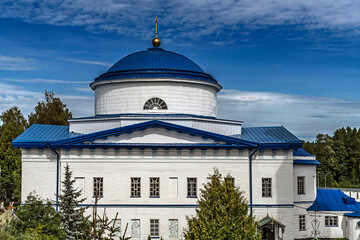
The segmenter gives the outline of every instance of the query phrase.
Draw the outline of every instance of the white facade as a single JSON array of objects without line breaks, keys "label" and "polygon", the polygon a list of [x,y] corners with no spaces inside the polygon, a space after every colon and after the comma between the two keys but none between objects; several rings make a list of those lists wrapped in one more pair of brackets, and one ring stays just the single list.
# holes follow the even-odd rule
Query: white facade
[{"label": "white facade", "polygon": [[[22,202],[28,194],[34,191],[43,198],[55,199],[55,194],[63,176],[65,165],[69,164],[78,188],[82,190],[87,203],[90,207],[94,202],[94,181],[102,182],[99,205],[113,219],[118,212],[122,232],[129,223],[128,234],[133,239],[145,239],[158,225],[158,234],[151,237],[169,239],[183,239],[183,230],[187,227],[186,216],[194,215],[200,190],[215,167],[225,176],[229,173],[234,179],[235,185],[245,192],[246,198],[250,201],[250,186],[252,186],[252,202],[248,202],[257,221],[268,217],[279,226],[270,230],[265,238],[289,240],[312,237],[312,217],[306,210],[316,199],[316,167],[305,162],[315,160],[312,156],[294,156],[294,150],[300,148],[303,143],[281,126],[275,131],[269,128],[244,132],[241,121],[215,119],[217,110],[216,95],[222,87],[213,80],[209,81],[174,78],[115,79],[96,81],[90,85],[95,92],[95,112],[96,116],[69,120],[70,125],[64,134],[65,137],[54,140],[65,128],[41,126],[35,126],[38,132],[32,132],[31,127],[13,143],[22,150]],[[342,226],[330,228],[325,226],[321,231],[327,236],[335,237],[348,236],[352,240],[357,233],[352,230],[357,223],[348,219],[347,231],[343,232],[343,223],[345,218],[339,217]],[[143,109],[146,102],[152,98],[162,99],[166,104],[166,109]],[[139,183],[136,193],[132,192],[135,180]],[[294,164],[294,160],[304,160],[305,164]],[[44,135],[52,135],[51,141],[44,140]],[[273,225],[263,225],[263,229]]]}]

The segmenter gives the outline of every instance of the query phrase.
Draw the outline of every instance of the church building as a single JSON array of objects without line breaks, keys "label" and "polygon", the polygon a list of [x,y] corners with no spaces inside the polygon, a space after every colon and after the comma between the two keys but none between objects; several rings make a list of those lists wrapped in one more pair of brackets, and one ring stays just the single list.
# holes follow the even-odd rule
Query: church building
[{"label": "church building", "polygon": [[[34,191],[42,197],[58,201],[55,194],[59,193],[66,163],[70,166],[76,181],[76,187],[82,190],[86,206],[93,206],[96,193],[100,196],[98,207],[105,210],[110,219],[119,213],[118,225],[122,232],[129,223],[127,234],[134,239],[160,238],[167,239],[183,239],[183,230],[187,227],[186,216],[194,215],[201,188],[216,167],[223,176],[230,174],[235,185],[245,192],[250,211],[256,218],[264,239],[305,239],[313,236],[314,227],[312,223],[315,217],[307,209],[314,204],[316,197],[316,166],[319,162],[302,148],[302,142],[283,126],[261,127],[247,127],[241,120],[217,119],[217,94],[222,88],[219,82],[190,59],[180,54],[160,48],[160,38],[153,39],[153,47],[123,57],[106,72],[97,77],[90,85],[95,94],[95,116],[69,119],[69,126],[62,126],[34,124],[13,141],[13,145],[22,150],[22,203],[28,194]],[[332,212],[328,214],[322,214],[319,221],[321,227],[329,226],[342,228],[342,218]],[[329,237],[343,237],[340,232],[335,236],[330,230]],[[312,208],[315,213],[326,205]]]}]

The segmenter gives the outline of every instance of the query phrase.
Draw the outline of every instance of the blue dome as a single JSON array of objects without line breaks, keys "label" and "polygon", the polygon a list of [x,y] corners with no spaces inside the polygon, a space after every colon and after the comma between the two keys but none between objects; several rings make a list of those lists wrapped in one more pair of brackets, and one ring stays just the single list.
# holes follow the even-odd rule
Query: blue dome
[{"label": "blue dome", "polygon": [[142,51],[131,54],[123,58],[117,62],[105,73],[94,80],[96,81],[116,79],[147,78],[173,78],[197,80],[202,80],[217,83],[217,81],[210,75],[204,72],[204,70],[191,60],[184,56],[173,52],[163,50],[162,48],[150,48],[146,51]]}]

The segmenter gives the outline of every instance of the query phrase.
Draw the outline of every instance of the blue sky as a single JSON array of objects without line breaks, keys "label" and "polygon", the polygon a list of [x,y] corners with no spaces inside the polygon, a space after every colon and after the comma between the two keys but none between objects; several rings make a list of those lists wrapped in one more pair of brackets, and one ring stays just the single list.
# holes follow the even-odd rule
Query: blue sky
[{"label": "blue sky", "polygon": [[221,83],[224,88],[218,97],[218,117],[243,120],[246,126],[261,126],[284,125],[302,139],[312,140],[319,133],[330,133],[343,126],[359,127],[360,123],[360,2],[356,0],[298,0],[294,1],[276,0],[218,0],[177,1],[171,0],[147,1],[83,0],[21,1],[2,0],[0,4],[0,97],[0,112],[17,104],[26,116],[32,111],[37,102],[42,99],[44,90],[52,90],[67,104],[75,116],[93,115],[93,93],[88,86],[91,81],[125,55],[151,47],[151,40],[154,36],[154,16],[159,17],[159,35],[164,49],[180,53],[192,59]]}]

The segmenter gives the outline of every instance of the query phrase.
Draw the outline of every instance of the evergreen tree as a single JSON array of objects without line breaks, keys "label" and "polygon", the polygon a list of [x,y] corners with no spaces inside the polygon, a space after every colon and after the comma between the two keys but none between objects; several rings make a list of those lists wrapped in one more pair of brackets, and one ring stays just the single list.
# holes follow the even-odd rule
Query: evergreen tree
[{"label": "evergreen tree", "polygon": [[83,223],[83,214],[82,216],[83,211],[79,205],[86,200],[81,198],[80,199],[81,194],[81,190],[74,189],[74,185],[75,181],[72,177],[72,171],[71,173],[68,163],[65,168],[65,174],[64,181],[62,181],[63,187],[62,192],[59,196],[59,205],[60,213],[63,225],[63,228],[67,235],[66,239],[72,239],[85,238],[85,234],[86,234]]},{"label": "evergreen tree", "polygon": [[53,92],[49,91],[45,91],[45,101],[39,102],[35,109],[35,113],[31,113],[28,118],[29,125],[35,124],[33,123],[42,124],[65,125],[68,125],[68,119],[72,118],[72,114],[66,106],[61,100],[60,98],[56,97]]},{"label": "evergreen tree", "polygon": [[[201,189],[200,199],[198,200],[199,206],[194,217],[187,217],[188,227],[184,233],[186,240],[225,240],[229,239],[238,240],[260,240],[260,236],[257,232],[257,224],[252,216],[249,215],[247,203],[243,195],[243,192],[230,181],[222,181],[222,177],[218,170],[215,169],[210,181],[204,185],[204,189]],[[226,179],[232,179],[229,174]]]},{"label": "evergreen tree", "polygon": [[20,235],[29,234],[32,230],[40,234],[48,236],[55,236],[59,239],[65,239],[65,234],[61,227],[61,220],[59,214],[55,210],[49,200],[46,201],[42,200],[35,192],[29,195],[26,200],[24,205],[19,207],[16,211],[16,216],[15,220],[11,221],[10,225],[7,231],[13,235],[17,236]]},{"label": "evergreen tree", "polygon": [[27,128],[27,122],[21,112],[16,106],[3,112],[0,116],[2,123],[0,130],[0,162],[1,170],[0,183],[2,192],[2,196],[6,198],[7,201],[15,201],[20,200],[21,196],[21,151],[17,149],[12,146],[11,142]]}]

